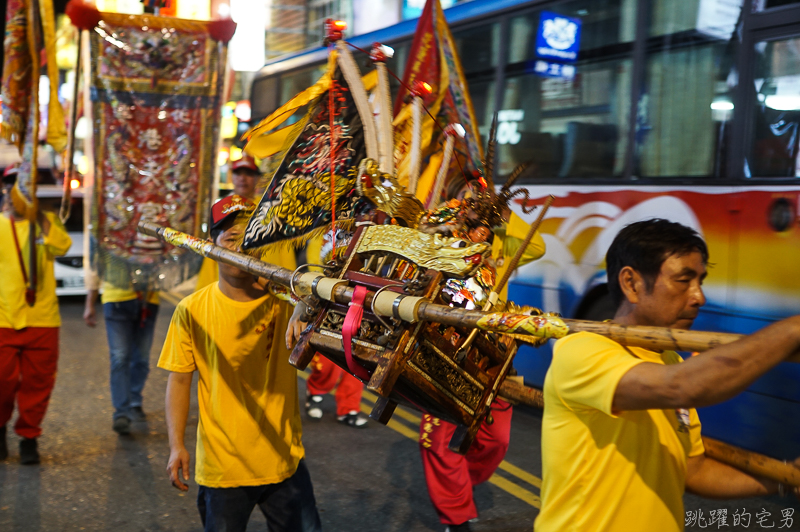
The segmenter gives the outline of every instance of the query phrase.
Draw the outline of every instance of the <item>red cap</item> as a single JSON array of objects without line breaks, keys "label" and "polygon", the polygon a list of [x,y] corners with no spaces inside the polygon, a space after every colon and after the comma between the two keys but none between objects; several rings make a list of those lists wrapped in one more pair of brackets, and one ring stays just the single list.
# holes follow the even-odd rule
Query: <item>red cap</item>
[{"label": "red cap", "polygon": [[219,200],[213,204],[211,216],[212,220],[211,229],[215,229],[223,223],[227,219],[240,211],[244,211],[255,206],[250,200],[239,195],[233,194]]},{"label": "red cap", "polygon": [[244,154],[241,158],[237,160],[232,162],[231,167],[231,171],[235,171],[241,169],[248,169],[256,173],[260,173],[259,169],[255,162],[254,158],[250,155]]}]

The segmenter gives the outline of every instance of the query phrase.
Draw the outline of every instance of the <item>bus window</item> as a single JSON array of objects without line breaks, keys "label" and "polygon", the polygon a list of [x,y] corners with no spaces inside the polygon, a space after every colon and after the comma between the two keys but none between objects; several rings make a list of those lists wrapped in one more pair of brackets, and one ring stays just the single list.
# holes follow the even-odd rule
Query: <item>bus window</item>
[{"label": "bus window", "polygon": [[500,37],[500,23],[495,23],[490,25],[484,25],[459,31],[453,32],[453,36],[464,73],[468,75],[472,73],[493,70],[497,65],[499,61]]},{"label": "bus window", "polygon": [[648,55],[637,117],[635,175],[646,177],[668,177],[679,176],[708,177],[724,174],[724,150],[734,111],[731,94],[738,77],[733,67],[738,46],[735,30],[741,11],[741,0],[730,2],[725,16],[704,12],[697,3],[686,6],[665,0],[651,0]]},{"label": "bus window", "polygon": [[276,77],[264,77],[254,81],[252,88],[251,95],[252,123],[256,124],[261,120],[266,117],[279,107],[279,103],[278,82]]},{"label": "bus window", "polygon": [[510,19],[508,63],[498,119],[499,176],[507,175],[520,163],[531,163],[526,178],[605,177],[621,175],[624,167],[631,81],[633,26],[635,19],[630,13],[635,3],[625,0],[577,0],[553,6],[549,10],[581,21],[579,52],[576,63],[545,61],[536,56],[536,37],[541,14],[540,10]]},{"label": "bus window", "polygon": [[483,143],[488,139],[492,116],[495,98],[496,83],[494,79],[474,81],[469,82],[469,88],[478,129]]},{"label": "bus window", "polygon": [[[306,68],[285,74],[281,75],[280,82],[280,104],[283,104],[296,95],[311,86],[324,74],[327,64],[323,63],[316,66]],[[287,120],[284,125],[290,125],[296,122],[305,115],[307,108],[303,107]]]},{"label": "bus window", "polygon": [[787,5],[800,3],[800,0],[753,0],[753,11],[758,12],[773,8]]},{"label": "bus window", "polygon": [[800,36],[773,41],[756,43],[755,80],[756,93],[752,94],[755,100],[752,137],[750,141],[749,172],[748,177],[800,177],[800,158],[798,158],[798,138],[800,138]]}]

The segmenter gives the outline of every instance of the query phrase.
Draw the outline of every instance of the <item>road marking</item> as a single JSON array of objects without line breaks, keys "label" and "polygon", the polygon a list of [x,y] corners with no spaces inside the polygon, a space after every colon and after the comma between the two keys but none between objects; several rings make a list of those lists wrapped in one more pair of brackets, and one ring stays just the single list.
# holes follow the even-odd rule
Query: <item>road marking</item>
[{"label": "road marking", "polygon": [[182,298],[177,293],[161,291],[160,294],[161,297],[166,300],[176,307]]},{"label": "road marking", "polygon": [[538,509],[541,509],[541,499],[535,494],[496,474],[494,474],[490,477],[489,482],[501,489]]},{"label": "road marking", "polygon": [[[534,493],[495,473],[487,480],[500,489],[516,497],[537,509],[541,509],[541,498]],[[415,431],[396,421],[395,416],[417,425],[422,421],[420,417],[398,406],[387,426],[411,440],[418,441],[419,437],[418,431]],[[503,460],[499,466],[500,469],[522,481],[541,489],[541,479],[517,466]],[[371,412],[373,404],[377,401],[377,395],[364,389],[360,408],[361,412],[367,415]],[[303,371],[297,373],[304,380],[308,380],[308,374]],[[330,395],[335,392],[331,390]]]}]

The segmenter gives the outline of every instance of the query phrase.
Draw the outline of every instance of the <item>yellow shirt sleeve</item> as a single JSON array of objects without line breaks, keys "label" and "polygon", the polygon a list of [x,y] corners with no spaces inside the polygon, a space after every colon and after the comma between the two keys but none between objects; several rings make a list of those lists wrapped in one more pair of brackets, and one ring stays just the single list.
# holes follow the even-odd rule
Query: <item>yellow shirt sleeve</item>
[{"label": "yellow shirt sleeve", "polygon": [[[515,255],[528,233],[530,226],[514,213],[511,213],[510,219],[506,227],[505,235],[502,239],[502,252],[507,261]],[[545,244],[539,232],[537,231],[524,252],[519,262],[518,267],[538,259],[544,255],[545,251]]]},{"label": "yellow shirt sleeve", "polygon": [[549,370],[557,394],[567,407],[574,409],[589,408],[598,410],[610,416],[616,416],[612,411],[613,400],[618,383],[630,369],[644,361],[633,356],[625,350],[617,343],[597,335],[586,333],[579,333],[559,340],[554,346],[553,359]]},{"label": "yellow shirt sleeve", "polygon": [[197,368],[194,356],[194,347],[191,334],[192,320],[190,312],[181,301],[176,308],[173,314],[167,334],[158,362],[158,367],[174,372],[185,373],[194,372]]},{"label": "yellow shirt sleeve", "polygon": [[[701,432],[701,423],[695,408],[689,409],[689,433],[691,441],[691,448],[688,454],[689,457],[698,456],[704,454],[705,450],[702,439]],[[683,363],[683,358],[674,351],[665,351],[663,354],[663,359],[666,364],[672,364]]]},{"label": "yellow shirt sleeve", "polygon": [[44,214],[50,222],[50,228],[48,234],[43,237],[43,243],[48,253],[55,257],[65,255],[72,245],[72,241],[65,228],[58,217],[53,212],[45,212]]}]

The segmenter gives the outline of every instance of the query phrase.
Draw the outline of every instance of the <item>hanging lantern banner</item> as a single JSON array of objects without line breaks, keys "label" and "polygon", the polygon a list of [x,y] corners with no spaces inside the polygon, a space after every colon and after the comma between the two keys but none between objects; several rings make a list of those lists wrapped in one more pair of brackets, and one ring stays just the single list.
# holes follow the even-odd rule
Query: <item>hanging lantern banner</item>
[{"label": "hanging lantern banner", "polygon": [[206,232],[212,179],[216,157],[226,46],[214,39],[228,40],[232,31],[219,32],[221,21],[205,22],[151,16],[102,13],[102,19],[91,33],[92,65],[92,87],[96,172],[93,220],[97,268],[105,280],[123,288],[132,284],[138,290],[162,290],[171,288],[195,274],[201,264],[193,254],[137,233],[136,226],[142,220],[171,225],[191,234],[200,235]]},{"label": "hanging lantern banner", "polygon": [[36,211],[36,196],[37,152],[39,137],[39,92],[40,66],[45,63],[50,83],[48,104],[45,110],[47,118],[46,141],[58,152],[65,148],[67,138],[63,110],[57,96],[58,72],[56,60],[55,24],[52,0],[9,0],[6,4],[6,33],[4,43],[2,90],[2,120],[0,124],[0,136],[18,147],[22,160],[17,176],[17,181],[11,195],[17,211],[23,212],[28,219],[34,219]]}]

